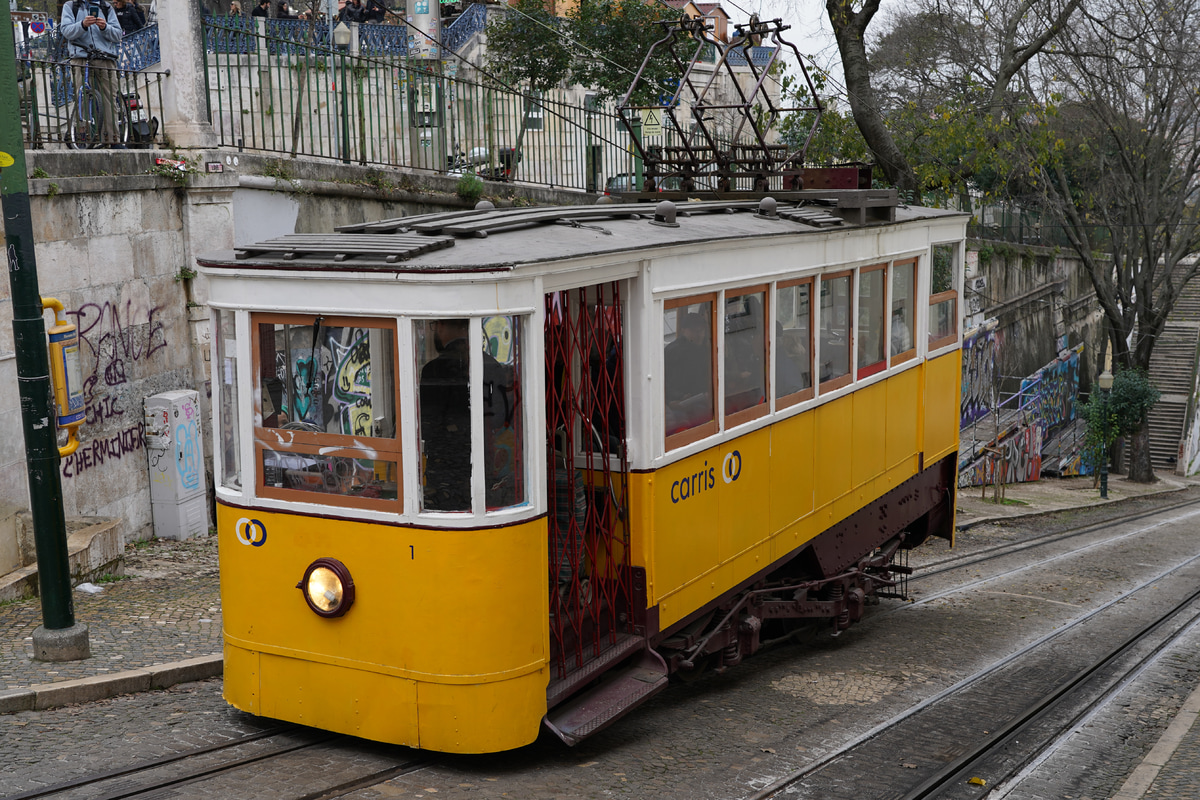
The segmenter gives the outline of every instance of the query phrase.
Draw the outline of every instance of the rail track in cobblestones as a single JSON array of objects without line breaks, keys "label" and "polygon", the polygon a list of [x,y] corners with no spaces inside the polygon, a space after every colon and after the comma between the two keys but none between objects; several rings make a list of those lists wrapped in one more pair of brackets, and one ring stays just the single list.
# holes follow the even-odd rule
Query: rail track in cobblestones
[{"label": "rail track in cobblestones", "polygon": [[[915,800],[922,798],[980,798],[1003,784],[1110,698],[1183,635],[1200,624],[1200,554],[1180,561],[1086,614],[1045,635],[857,737],[853,741],[750,795],[749,800],[786,796],[791,797]],[[1109,543],[1155,526],[1103,540]],[[967,783],[972,778],[983,780],[987,785]],[[973,583],[942,594],[968,589]],[[1180,522],[1178,515],[1165,522]]]},{"label": "rail track in cobblestones", "polygon": [[[170,797],[251,796],[243,790],[248,780],[265,790],[252,796],[285,800],[327,800],[430,765],[433,760],[426,755],[415,755],[403,748],[378,745],[351,737],[288,724],[236,739],[147,761],[125,768],[91,775],[12,796],[5,800],[77,800],[120,800],[143,797]],[[292,774],[303,774],[302,785],[292,789],[285,780],[267,790],[262,785],[263,775],[279,769]],[[231,793],[222,787],[231,785],[243,788]],[[183,787],[194,785],[195,793],[183,792]],[[299,766],[288,763],[303,758]]]},{"label": "rail track in cobblestones", "polygon": [[[910,583],[926,580],[934,576],[1027,551],[1059,543],[1121,525],[1136,522],[1186,508],[1196,508],[1195,513],[1184,515],[1130,531],[1123,532],[1094,543],[1088,547],[1112,543],[1134,536],[1191,516],[1200,516],[1200,499],[1193,499],[1161,507],[1120,516],[1059,531],[1042,534],[1019,541],[997,545],[959,556],[952,556],[931,562],[921,567],[921,572],[910,579]],[[1055,560],[1075,554],[1078,549],[1050,558]],[[1037,562],[1034,566],[1045,562]]]}]

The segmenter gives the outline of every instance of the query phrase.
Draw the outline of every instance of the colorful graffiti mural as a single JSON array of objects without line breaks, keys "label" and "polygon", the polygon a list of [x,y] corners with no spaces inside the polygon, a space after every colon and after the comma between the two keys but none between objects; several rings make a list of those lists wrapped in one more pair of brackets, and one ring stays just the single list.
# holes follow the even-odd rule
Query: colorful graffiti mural
[{"label": "colorful graffiti mural", "polygon": [[962,347],[962,385],[960,411],[960,427],[964,427],[986,416],[992,408],[999,338],[996,320],[991,320],[965,335]]},{"label": "colorful graffiti mural", "polygon": [[1046,432],[1052,432],[1075,419],[1075,407],[1079,389],[1079,367],[1083,344],[1061,354],[1057,359],[1022,381],[1021,390],[1023,396],[1029,392],[1035,392],[1041,403],[1041,424]]},{"label": "colorful graffiti mural", "polygon": [[958,484],[960,488],[995,483],[995,471],[999,469],[1002,482],[1007,483],[1036,481],[1040,478],[1041,466],[1042,430],[1036,423],[1016,428],[991,447],[997,453],[986,453],[964,468],[960,468]]}]

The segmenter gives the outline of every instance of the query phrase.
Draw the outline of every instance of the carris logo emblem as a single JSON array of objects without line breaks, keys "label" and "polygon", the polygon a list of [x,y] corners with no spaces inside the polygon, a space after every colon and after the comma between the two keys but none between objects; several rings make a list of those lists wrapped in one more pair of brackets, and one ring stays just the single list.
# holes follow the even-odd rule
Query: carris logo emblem
[{"label": "carris logo emblem", "polygon": [[740,451],[735,450],[728,453],[725,457],[722,466],[722,474],[725,484],[731,483],[739,478],[742,467],[742,460],[740,455]]},{"label": "carris logo emblem", "polygon": [[265,527],[261,521],[247,518],[242,518],[237,521],[235,529],[235,533],[238,540],[241,544],[259,547],[265,543],[267,536]]}]

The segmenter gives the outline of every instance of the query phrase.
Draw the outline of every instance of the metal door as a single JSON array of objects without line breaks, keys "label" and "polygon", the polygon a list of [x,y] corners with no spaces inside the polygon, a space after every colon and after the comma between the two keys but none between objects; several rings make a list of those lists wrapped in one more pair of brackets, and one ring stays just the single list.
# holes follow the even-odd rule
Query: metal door
[{"label": "metal door", "polygon": [[632,629],[632,590],[627,516],[628,498],[623,333],[624,318],[619,281],[551,293],[545,299],[546,398],[549,493],[549,562],[552,682],[569,682],[596,659],[611,655],[629,640]]}]

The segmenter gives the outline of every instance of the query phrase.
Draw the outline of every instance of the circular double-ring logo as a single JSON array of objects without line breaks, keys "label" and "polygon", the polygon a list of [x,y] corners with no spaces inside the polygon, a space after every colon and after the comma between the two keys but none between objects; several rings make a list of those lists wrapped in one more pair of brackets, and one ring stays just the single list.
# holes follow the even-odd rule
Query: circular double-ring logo
[{"label": "circular double-ring logo", "polygon": [[728,484],[734,482],[739,478],[742,467],[742,461],[740,451],[735,450],[726,454],[722,466],[722,475],[725,483]]},{"label": "circular double-ring logo", "polygon": [[266,541],[267,533],[262,522],[256,519],[242,518],[236,522],[235,535],[241,544],[257,547],[261,547]]}]

